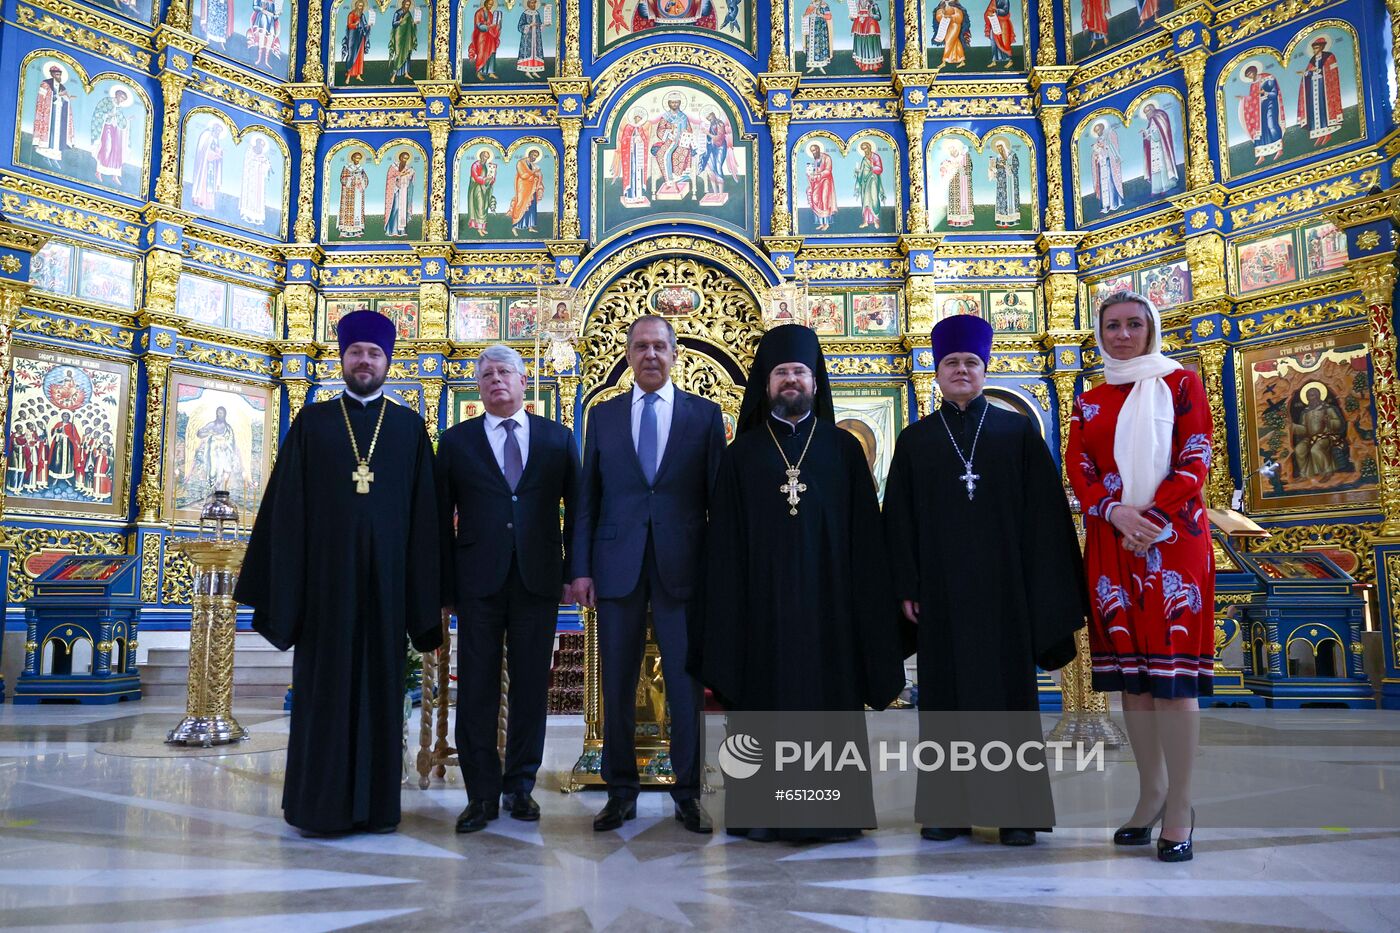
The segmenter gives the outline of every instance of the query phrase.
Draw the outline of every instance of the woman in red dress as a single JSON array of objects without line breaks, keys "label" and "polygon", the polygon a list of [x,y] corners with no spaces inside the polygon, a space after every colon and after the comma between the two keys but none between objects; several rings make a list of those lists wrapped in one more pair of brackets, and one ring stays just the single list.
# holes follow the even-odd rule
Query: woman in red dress
[{"label": "woman in red dress", "polygon": [[1212,416],[1199,376],[1160,353],[1160,318],[1148,300],[1133,292],[1116,292],[1102,300],[1096,334],[1105,365],[1105,384],[1081,394],[1074,404],[1066,456],[1070,481],[1085,510],[1087,575],[1093,603],[1090,637],[1094,689],[1121,692],[1129,736],[1139,771],[1140,795],[1134,814],[1113,839],[1119,845],[1146,845],[1157,820],[1163,821],[1156,852],[1163,862],[1191,859],[1190,782],[1199,733],[1199,697],[1211,695],[1214,654],[1214,574],[1212,542],[1202,494],[1211,460]]}]

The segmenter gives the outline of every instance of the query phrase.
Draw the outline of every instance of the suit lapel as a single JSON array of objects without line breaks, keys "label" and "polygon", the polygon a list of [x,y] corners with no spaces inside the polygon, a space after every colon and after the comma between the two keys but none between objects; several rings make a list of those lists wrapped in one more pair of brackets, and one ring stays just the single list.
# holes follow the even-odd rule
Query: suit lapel
[{"label": "suit lapel", "polygon": [[691,414],[690,396],[678,389],[674,389],[672,417],[665,450],[662,453],[662,458],[657,470],[655,480],[659,482],[669,465],[677,457],[672,453],[680,444],[687,426],[687,422]]},{"label": "suit lapel", "polygon": [[486,472],[495,477],[501,486],[509,492],[509,487],[492,450],[486,434],[486,420],[485,415],[469,420],[469,441]]}]

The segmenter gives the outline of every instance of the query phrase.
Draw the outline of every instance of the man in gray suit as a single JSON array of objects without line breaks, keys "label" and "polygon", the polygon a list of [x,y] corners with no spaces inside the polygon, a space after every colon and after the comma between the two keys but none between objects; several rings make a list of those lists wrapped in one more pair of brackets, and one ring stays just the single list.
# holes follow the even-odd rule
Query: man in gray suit
[{"label": "man in gray suit", "polygon": [[699,802],[702,767],[702,687],[686,672],[688,619],[703,576],[701,565],[709,499],[725,444],[721,411],[715,403],[675,388],[669,375],[677,354],[675,332],[666,318],[650,315],[637,318],[628,329],[627,358],[636,382],[631,392],[599,404],[592,410],[585,436],[583,475],[571,554],[575,567],[574,598],[588,608],[597,607],[604,717],[602,776],[608,786],[608,802],[593,821],[595,831],[614,830],[635,816],[639,782],[635,750],[635,695],[645,644],[646,613],[650,605],[671,714],[670,746],[676,819],[692,832],[711,833],[711,820]]}]

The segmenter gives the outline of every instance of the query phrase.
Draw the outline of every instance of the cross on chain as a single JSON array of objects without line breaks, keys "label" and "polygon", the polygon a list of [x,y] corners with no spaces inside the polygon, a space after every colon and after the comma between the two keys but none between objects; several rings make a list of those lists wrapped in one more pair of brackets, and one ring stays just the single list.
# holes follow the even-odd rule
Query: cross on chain
[{"label": "cross on chain", "polygon": [[976,481],[980,479],[980,474],[973,473],[971,463],[965,463],[965,473],[958,478],[965,483],[969,500],[973,499],[975,489]]},{"label": "cross on chain", "polygon": [[356,484],[356,492],[360,494],[368,494],[370,490],[370,483],[374,481],[376,475],[369,470],[369,466],[367,462],[361,461],[355,470],[352,474],[352,479]]},{"label": "cross on chain", "polygon": [[798,515],[797,508],[799,501],[798,493],[807,491],[806,485],[799,482],[800,468],[790,467],[785,471],[788,478],[788,482],[780,486],[780,492],[787,494],[787,500],[790,506],[790,515],[794,516]]}]

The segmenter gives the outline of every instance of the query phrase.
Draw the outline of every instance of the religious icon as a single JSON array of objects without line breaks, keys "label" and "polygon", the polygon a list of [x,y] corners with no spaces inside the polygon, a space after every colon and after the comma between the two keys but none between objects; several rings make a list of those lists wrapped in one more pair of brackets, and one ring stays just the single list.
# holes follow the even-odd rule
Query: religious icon
[{"label": "religious icon", "polygon": [[1336,20],[1299,30],[1281,51],[1269,47],[1252,48],[1222,70],[1218,85],[1219,119],[1223,129],[1221,171],[1228,178],[1249,174],[1259,169],[1311,157],[1318,152],[1343,146],[1365,136],[1365,113],[1360,101],[1357,37],[1350,24]]},{"label": "religious icon", "polygon": [[190,193],[190,201],[195,207],[212,213],[218,206],[218,195],[222,186],[223,155],[222,139],[226,132],[223,122],[213,119],[198,135],[195,148],[193,169],[194,175]]},{"label": "religious icon", "polygon": [[1347,255],[1346,235],[1331,223],[1325,221],[1321,223],[1305,226],[1300,229],[1300,236],[1305,265],[1304,276],[1311,277],[1339,270],[1345,266]]},{"label": "religious icon", "polygon": [[480,5],[473,15],[470,42],[467,55],[475,69],[475,75],[478,80],[497,78],[495,71],[496,57],[501,41],[503,14],[497,10],[495,0],[480,0]]},{"label": "religious icon", "polygon": [[482,298],[460,297],[456,300],[453,319],[453,339],[460,341],[495,341],[501,338],[501,320],[499,300],[494,298]]},{"label": "religious icon", "polygon": [[148,144],[151,126],[149,99],[134,83],[110,76],[97,79],[89,90],[84,87],[86,76],[78,65],[62,53],[43,51],[31,53],[22,65],[14,158],[17,164],[135,197],[144,191],[149,178]]},{"label": "religious icon", "polygon": [[865,140],[860,143],[860,160],[856,173],[856,186],[859,193],[862,219],[860,229],[879,228],[884,207],[883,162],[871,141]]},{"label": "religious icon", "polygon": [[1192,295],[1189,268],[1184,260],[1144,270],[1136,273],[1136,287],[1127,286],[1148,298],[1159,312],[1168,310],[1191,301]]},{"label": "religious icon", "polygon": [[990,321],[996,331],[1006,333],[1032,333],[1036,332],[1035,291],[1026,291],[1009,290],[1004,292],[994,291],[990,292]]},{"label": "religious icon", "polygon": [[940,53],[937,65],[941,67],[951,66],[961,69],[967,66],[967,47],[971,44],[972,38],[969,13],[958,0],[939,0],[933,12],[935,27],[934,42]]},{"label": "religious icon", "polygon": [[490,140],[473,140],[459,149],[456,192],[457,234],[459,238],[492,240],[548,238],[555,232],[555,153],[541,138],[527,137],[516,141],[507,151]]},{"label": "religious icon", "polygon": [[73,275],[75,246],[59,241],[51,240],[35,254],[30,269],[30,283],[33,289],[59,295],[70,295],[74,293]]},{"label": "religious icon", "polygon": [[703,300],[699,292],[687,286],[669,285],[657,289],[648,297],[652,312],[667,317],[677,317],[689,315],[699,309]]},{"label": "religious icon", "polygon": [[1371,363],[1365,327],[1322,337],[1298,338],[1279,344],[1240,351],[1241,375],[1245,382],[1245,442],[1255,467],[1271,461],[1275,469],[1250,473],[1247,490],[1249,510],[1265,512],[1285,508],[1358,508],[1377,501],[1379,474]]},{"label": "religious icon", "polygon": [[810,160],[806,166],[807,188],[807,200],[817,231],[828,231],[837,212],[833,162],[821,143],[813,142],[809,148]]},{"label": "religious icon", "polygon": [[851,296],[852,313],[851,337],[884,337],[897,335],[899,331],[899,321],[897,297],[893,294],[860,294]]},{"label": "religious icon", "polygon": [[860,131],[844,144],[824,130],[803,137],[794,145],[792,159],[806,175],[805,197],[793,199],[794,228],[801,234],[818,235],[825,233],[833,235],[859,234],[867,230],[877,233],[898,233],[900,223],[898,186],[890,186],[890,179],[896,175],[897,157],[891,140],[881,132]]},{"label": "religious icon", "polygon": [[176,313],[196,323],[219,327],[226,326],[226,287],[222,282],[185,272],[179,278],[176,296]]},{"label": "religious icon", "polygon": [[334,86],[344,87],[354,84],[392,84],[427,79],[427,56],[419,51],[430,47],[430,16],[425,16],[423,0],[336,0],[332,13],[335,35],[339,37],[339,56],[333,67]]},{"label": "religious icon", "polygon": [[393,140],[383,145],[377,153],[367,151],[358,143],[341,143],[326,156],[325,177],[340,180],[338,185],[324,184],[326,240],[331,241],[354,239],[375,242],[418,239],[422,236],[425,186],[419,180],[424,177],[426,159],[418,144],[403,140]]},{"label": "religious icon", "polygon": [[337,217],[340,238],[357,238],[363,236],[365,227],[365,193],[369,186],[368,174],[363,166],[364,153],[358,150],[350,152],[347,162],[340,175],[340,188],[339,209]]},{"label": "religious icon", "polygon": [[135,307],[136,260],[127,257],[91,249],[82,249],[80,256],[77,298],[115,307],[130,309]]},{"label": "religious icon", "polygon": [[747,233],[753,229],[753,141],[736,136],[737,121],[727,100],[698,85],[678,83],[645,90],[613,111],[601,158],[594,161],[596,199],[594,215],[595,235],[602,236],[638,221],[637,212],[645,210],[650,222],[666,217],[701,219]]},{"label": "religious icon", "polygon": [[15,344],[13,355],[13,382],[5,482],[7,510],[57,512],[77,515],[110,516],[125,514],[125,458],[131,423],[129,364]]},{"label": "religious icon", "polygon": [[996,137],[992,142],[993,152],[989,160],[989,177],[996,186],[996,193],[994,217],[997,227],[1015,227],[1021,225],[1022,217],[1020,190],[1019,157],[1005,137]]},{"label": "religious icon", "polygon": [[290,61],[285,51],[291,41],[295,4],[288,10],[284,9],[285,0],[248,0],[249,9],[242,13],[237,0],[198,0],[192,15],[192,31],[220,53],[239,62],[286,79],[290,74]]},{"label": "religious icon", "polygon": [[377,299],[374,309],[394,323],[397,339],[416,339],[419,335],[419,304],[417,300],[386,299]]},{"label": "religious icon", "polygon": [[339,320],[349,313],[364,310],[370,310],[371,302],[367,299],[329,299],[324,302],[323,315],[321,330],[321,340],[334,343],[337,339],[337,328]]},{"label": "religious icon", "polygon": [[907,408],[902,388],[891,386],[864,386],[849,384],[832,385],[832,399],[837,425],[853,434],[859,442],[877,487],[877,493],[882,499],[896,438],[907,422]]},{"label": "religious icon", "polygon": [[647,36],[657,33],[688,33],[738,46],[753,55],[758,54],[753,21],[754,8],[751,0],[606,0],[606,13],[602,1],[597,8],[594,44],[595,56],[640,36]]},{"label": "religious icon", "polygon": [[229,314],[228,328],[237,332],[266,338],[273,338],[275,329],[274,304],[273,297],[268,293],[244,287],[230,285],[228,302]]},{"label": "religious icon", "polygon": [[285,204],[288,190],[287,153],[276,136],[261,128],[249,128],[239,137],[235,128],[225,123],[226,117],[207,108],[199,108],[189,114],[185,124],[186,151],[183,161],[182,208],[192,213],[273,236],[282,236],[285,231]]},{"label": "religious icon", "polygon": [[982,316],[983,310],[983,295],[979,292],[962,292],[940,297],[936,315],[938,320],[954,315],[963,314]]},{"label": "religious icon", "polygon": [[532,335],[538,316],[538,304],[534,297],[511,300],[507,307],[507,339],[522,339]]},{"label": "religious icon", "polygon": [[175,521],[196,522],[203,504],[212,490],[229,491],[231,500],[243,515],[256,515],[270,468],[271,444],[275,442],[275,407],[270,386],[213,379],[191,373],[177,372],[171,375],[169,392],[171,408],[167,460],[167,504]]},{"label": "religious icon", "polygon": [[[1092,223],[1101,218],[1154,203],[1185,189],[1183,103],[1176,91],[1158,87],[1142,94],[1129,105],[1126,118],[1114,112],[1099,112],[1074,130],[1078,169],[1074,177],[1077,215],[1081,223]],[[1137,137],[1137,144],[1124,145],[1121,139]]]},{"label": "religious icon", "polygon": [[1298,280],[1298,272],[1292,231],[1273,235],[1249,242],[1235,245],[1240,293],[1248,293],[1291,283]]},{"label": "religious icon", "polygon": [[478,153],[469,170],[467,204],[467,228],[483,237],[487,234],[487,219],[494,207],[494,199],[492,192],[496,179],[497,167],[492,161],[492,152],[484,147]]},{"label": "religious icon", "polygon": [[878,0],[855,0],[850,18],[850,28],[852,36],[852,57],[858,69],[865,72],[876,72],[882,70],[885,63],[880,30],[882,16]]},{"label": "religious icon", "polygon": [[1122,44],[1154,26],[1161,17],[1175,10],[1176,0],[1078,0],[1065,3],[1069,24],[1067,40],[1070,61],[1079,61],[1098,50]]},{"label": "religious icon", "polygon": [[859,76],[887,72],[889,65],[882,35],[887,11],[880,0],[845,0],[842,15],[836,16],[830,0],[795,0],[792,7],[792,43],[797,68],[808,75]]},{"label": "religious icon", "polygon": [[846,331],[844,295],[809,295],[807,299],[806,321],[808,326],[820,336],[844,336]]},{"label": "religious icon", "polygon": [[946,191],[944,219],[949,228],[972,227],[975,222],[975,213],[973,195],[973,171],[972,154],[966,141],[953,136],[945,142],[944,154],[938,165],[938,183],[941,191]]}]

